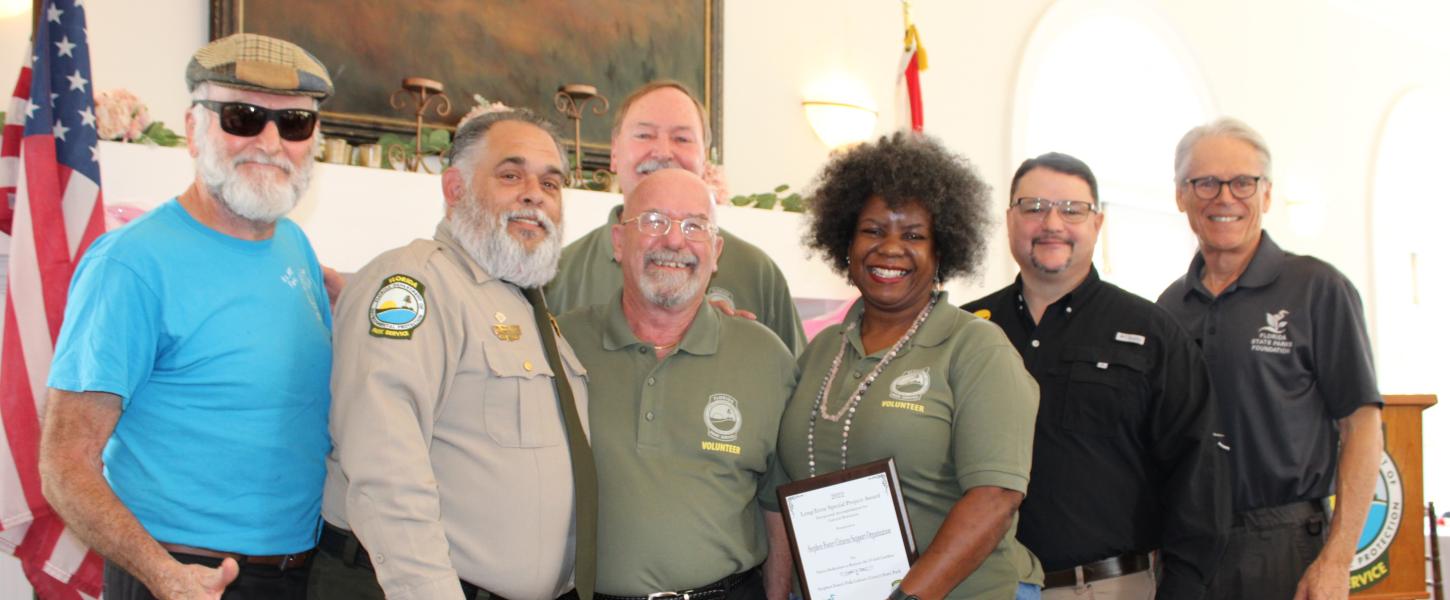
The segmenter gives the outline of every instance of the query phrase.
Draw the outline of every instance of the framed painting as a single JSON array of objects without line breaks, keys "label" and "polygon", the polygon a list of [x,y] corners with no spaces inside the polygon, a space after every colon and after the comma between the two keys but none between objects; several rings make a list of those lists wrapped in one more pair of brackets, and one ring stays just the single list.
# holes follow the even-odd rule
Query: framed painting
[{"label": "framed painting", "polygon": [[705,107],[714,133],[710,157],[719,158],[722,147],[722,21],[719,0],[428,0],[414,2],[375,0],[211,0],[211,39],[239,32],[259,33],[293,41],[313,53],[329,68],[337,93],[323,105],[323,134],[367,143],[388,132],[413,135],[416,104],[410,100],[400,110],[389,103],[404,78],[421,77],[441,82],[452,105],[450,113],[441,117],[429,107],[424,126],[452,127],[475,103],[474,96],[525,108],[556,122],[566,142],[571,141],[574,125],[555,108],[554,95],[563,84],[592,84],[610,103],[604,115],[593,114],[597,101],[587,105],[580,134],[586,169],[607,168],[610,131],[617,107],[634,88],[658,78],[676,79],[694,90]]}]

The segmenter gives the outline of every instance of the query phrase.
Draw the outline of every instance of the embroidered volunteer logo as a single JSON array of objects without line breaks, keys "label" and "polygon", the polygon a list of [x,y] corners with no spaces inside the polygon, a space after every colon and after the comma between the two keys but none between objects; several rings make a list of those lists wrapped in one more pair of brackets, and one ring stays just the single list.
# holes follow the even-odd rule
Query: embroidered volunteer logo
[{"label": "embroidered volunteer logo", "polygon": [[883,400],[881,406],[885,408],[896,408],[908,410],[919,413],[925,413],[925,408],[919,402],[930,388],[931,380],[928,368],[907,370],[893,380],[889,387],[888,394],[890,400]]},{"label": "embroidered volunteer logo", "polygon": [[1282,309],[1274,313],[1266,313],[1266,319],[1267,325],[1259,328],[1256,337],[1250,340],[1251,350],[1264,353],[1281,354],[1289,354],[1293,348],[1293,342],[1289,338],[1287,334],[1289,310]]},{"label": "embroidered volunteer logo", "polygon": [[716,286],[712,286],[706,291],[705,300],[711,303],[722,304],[732,309],[736,308],[733,294],[730,290]]},{"label": "embroidered volunteer logo", "polygon": [[375,295],[369,311],[370,327],[369,332],[372,336],[396,339],[410,339],[414,330],[422,323],[426,315],[426,304],[423,293],[424,286],[414,278],[401,274],[395,274],[385,279],[379,290]]},{"label": "embroidered volunteer logo", "polygon": [[733,442],[738,440],[742,425],[742,417],[738,401],[728,394],[719,393],[710,395],[703,412],[707,435],[717,442],[702,441],[702,449],[739,455],[741,450],[738,445],[722,442]]}]

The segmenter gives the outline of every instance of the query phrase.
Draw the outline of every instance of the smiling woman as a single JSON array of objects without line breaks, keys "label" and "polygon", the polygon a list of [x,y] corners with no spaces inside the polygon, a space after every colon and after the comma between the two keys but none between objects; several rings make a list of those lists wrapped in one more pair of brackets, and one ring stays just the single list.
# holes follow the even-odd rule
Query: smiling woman
[{"label": "smiling woman", "polygon": [[1036,386],[1000,329],[951,305],[936,288],[942,279],[973,271],[982,260],[987,229],[988,188],[965,160],[950,153],[931,137],[899,132],[838,156],[823,170],[810,197],[808,244],[862,292],[842,324],[826,329],[813,340],[799,360],[800,382],[783,415],[779,438],[778,479],[802,479],[888,457],[897,460],[915,539],[926,549],[899,585],[900,593],[926,597],[1007,599],[1032,597],[1043,578],[1038,560],[1015,539],[1016,511],[1026,487],[1038,398]]}]

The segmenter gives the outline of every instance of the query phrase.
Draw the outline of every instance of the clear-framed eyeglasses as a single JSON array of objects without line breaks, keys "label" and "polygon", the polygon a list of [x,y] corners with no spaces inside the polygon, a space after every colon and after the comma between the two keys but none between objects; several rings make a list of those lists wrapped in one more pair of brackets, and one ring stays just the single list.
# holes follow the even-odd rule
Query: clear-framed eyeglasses
[{"label": "clear-framed eyeglasses", "polygon": [[1226,180],[1220,179],[1215,176],[1208,176],[1186,179],[1185,183],[1192,187],[1195,195],[1199,200],[1208,201],[1218,198],[1224,185],[1227,185],[1232,196],[1237,199],[1242,200],[1248,199],[1256,193],[1261,180],[1267,180],[1265,176],[1245,175],[1240,175]]},{"label": "clear-framed eyeglasses", "polygon": [[1100,212],[1100,207],[1094,203],[1076,200],[1054,200],[1031,197],[1023,197],[1013,200],[1011,206],[1020,216],[1037,221],[1045,220],[1048,213],[1055,209],[1062,220],[1070,224],[1076,224],[1084,222],[1090,215]]},{"label": "clear-framed eyeglasses", "polygon": [[672,219],[659,212],[650,210],[643,212],[632,218],[621,221],[621,224],[635,223],[639,231],[647,236],[656,237],[667,235],[674,224],[678,223],[681,234],[688,241],[706,241],[718,231],[718,227],[704,217],[692,216],[679,219]]}]

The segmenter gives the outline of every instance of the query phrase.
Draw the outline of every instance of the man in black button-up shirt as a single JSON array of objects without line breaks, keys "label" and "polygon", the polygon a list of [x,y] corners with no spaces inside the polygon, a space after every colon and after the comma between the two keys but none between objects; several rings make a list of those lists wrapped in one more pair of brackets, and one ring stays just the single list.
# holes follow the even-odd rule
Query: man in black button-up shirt
[{"label": "man in black button-up shirt", "polygon": [[[1098,205],[1096,181],[1087,165],[1068,155],[1052,153],[1025,161],[1014,176],[1007,225],[1012,254],[1022,272],[1012,285],[963,307],[1002,326],[1042,389],[1029,491],[1020,511],[1019,539],[1041,559],[1048,574],[1043,598],[1074,598],[1091,586],[1094,599],[1201,598],[1222,550],[1230,515],[1226,456],[1213,434],[1217,422],[1206,367],[1195,345],[1165,310],[1100,279],[1090,259],[1104,217]],[[1156,549],[1162,573],[1150,566]]]}]

